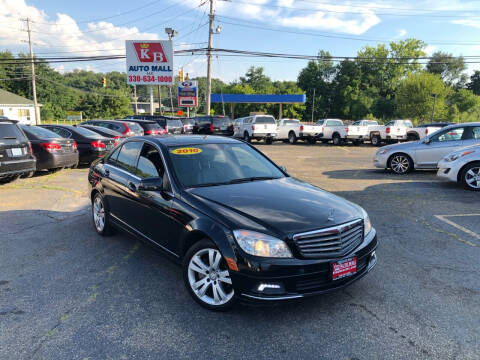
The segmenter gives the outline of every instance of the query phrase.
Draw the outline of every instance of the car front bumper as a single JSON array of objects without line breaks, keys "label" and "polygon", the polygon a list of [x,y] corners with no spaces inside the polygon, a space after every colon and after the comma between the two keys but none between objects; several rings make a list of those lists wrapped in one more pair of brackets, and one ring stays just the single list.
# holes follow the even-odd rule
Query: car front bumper
[{"label": "car front bumper", "polygon": [[[377,247],[377,240],[376,231],[373,229],[358,247],[349,255],[341,259],[267,259],[259,261],[256,257],[245,257],[240,259],[239,272],[230,272],[234,288],[237,295],[243,302],[271,302],[302,298],[329,292],[343,288],[358,280],[371,271],[376,264],[377,258],[375,251]],[[351,276],[336,280],[331,279],[331,270],[332,262],[353,257],[357,256],[357,272]],[[280,288],[272,288],[268,285],[276,285]],[[262,291],[262,284],[267,284]]]},{"label": "car front bumper", "polygon": [[438,167],[437,176],[439,177],[450,181],[457,182],[458,174],[459,169],[455,166],[455,162],[447,162],[442,160],[438,163]]},{"label": "car front bumper", "polygon": [[0,161],[0,178],[5,176],[22,174],[31,172],[36,170],[36,160],[33,156],[27,159],[16,160]]},{"label": "car front bumper", "polygon": [[380,155],[381,154],[376,154],[373,158],[373,165],[378,168],[382,168],[385,169],[388,167],[387,165],[389,154],[385,155],[386,154]]}]

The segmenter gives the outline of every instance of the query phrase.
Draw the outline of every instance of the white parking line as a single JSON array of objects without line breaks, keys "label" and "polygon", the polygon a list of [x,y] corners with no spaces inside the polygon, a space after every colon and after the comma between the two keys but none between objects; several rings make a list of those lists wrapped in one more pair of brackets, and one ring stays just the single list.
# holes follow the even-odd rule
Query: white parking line
[{"label": "white parking line", "polygon": [[[451,220],[447,219],[447,217],[465,217],[476,216],[480,216],[480,214],[456,214],[454,215],[434,215],[436,218],[466,233],[475,238],[480,240],[480,235],[458,224]],[[480,247],[479,245],[472,243],[468,241],[463,241],[466,243],[472,246],[476,247]]]}]

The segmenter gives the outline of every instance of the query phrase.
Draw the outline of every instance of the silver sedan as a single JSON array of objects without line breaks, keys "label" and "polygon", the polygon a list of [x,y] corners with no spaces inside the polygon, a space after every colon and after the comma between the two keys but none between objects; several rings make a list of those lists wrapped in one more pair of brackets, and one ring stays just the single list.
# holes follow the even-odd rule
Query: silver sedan
[{"label": "silver sedan", "polygon": [[415,169],[437,169],[439,161],[446,155],[464,147],[480,144],[480,123],[477,122],[452,125],[444,128],[420,140],[411,142],[384,146],[379,149],[374,156],[373,161],[374,165],[378,168],[390,169],[397,174],[405,174]]}]

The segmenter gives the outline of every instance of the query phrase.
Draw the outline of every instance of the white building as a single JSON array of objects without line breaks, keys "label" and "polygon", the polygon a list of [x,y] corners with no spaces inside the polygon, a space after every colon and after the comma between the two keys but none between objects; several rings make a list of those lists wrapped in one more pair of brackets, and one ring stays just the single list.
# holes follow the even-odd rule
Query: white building
[{"label": "white building", "polygon": [[34,105],[33,101],[23,97],[10,92],[0,88],[0,116],[4,116],[10,119],[17,120],[25,124],[35,124],[35,116]]}]

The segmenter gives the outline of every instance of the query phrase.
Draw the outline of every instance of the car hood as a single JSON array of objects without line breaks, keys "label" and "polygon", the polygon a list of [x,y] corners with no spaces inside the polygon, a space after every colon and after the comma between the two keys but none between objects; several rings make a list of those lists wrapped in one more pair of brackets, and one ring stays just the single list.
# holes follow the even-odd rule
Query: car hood
[{"label": "car hood", "polygon": [[261,181],[256,181],[245,183],[189,189],[187,192],[203,202],[229,225],[235,228],[245,228],[260,231],[269,231],[274,233],[278,236],[290,236],[295,233],[328,227],[347,222],[355,219],[362,218],[362,211],[360,207],[342,198],[311,185],[290,177],[280,179]]},{"label": "car hood", "polygon": [[403,142],[405,143],[390,144],[382,147],[376,152],[380,152],[383,149],[387,148],[391,150],[388,151],[392,151],[407,150],[414,149],[423,141],[421,140],[417,140],[419,141]]}]

